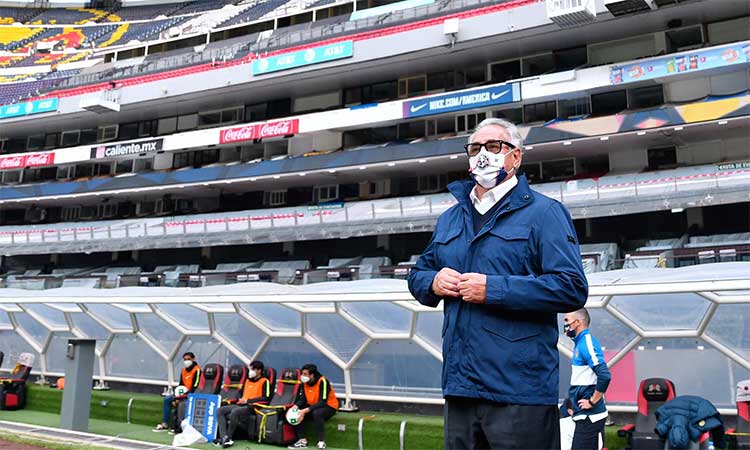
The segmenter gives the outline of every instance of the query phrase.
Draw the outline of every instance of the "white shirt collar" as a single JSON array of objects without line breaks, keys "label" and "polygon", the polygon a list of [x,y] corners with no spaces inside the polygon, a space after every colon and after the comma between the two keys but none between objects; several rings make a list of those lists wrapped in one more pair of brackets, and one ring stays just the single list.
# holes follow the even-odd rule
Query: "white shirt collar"
[{"label": "white shirt collar", "polygon": [[517,185],[518,181],[515,175],[485,193],[480,200],[476,194],[476,185],[471,191],[469,195],[474,207],[482,216],[494,206]]}]

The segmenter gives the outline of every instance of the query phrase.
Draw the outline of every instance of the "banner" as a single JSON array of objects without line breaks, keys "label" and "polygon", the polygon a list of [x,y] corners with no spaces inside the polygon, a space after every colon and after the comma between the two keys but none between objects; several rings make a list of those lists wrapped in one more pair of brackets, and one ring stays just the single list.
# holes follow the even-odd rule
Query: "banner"
[{"label": "banner", "polygon": [[482,88],[423,98],[403,102],[403,117],[408,118],[425,116],[502,104],[516,102],[521,100],[519,83],[512,83],[504,85]]},{"label": "banner", "polygon": [[750,62],[750,42],[745,42],[722,47],[695,51],[673,56],[650,59],[622,66],[612,66],[610,74],[610,84],[615,85],[658,78],[696,71],[728,66]]},{"label": "banner", "polygon": [[58,98],[51,98],[49,99],[39,100],[31,102],[0,106],[0,119],[2,119],[49,112],[53,112],[57,111],[58,103]]},{"label": "banner", "polygon": [[102,145],[91,148],[91,159],[97,159],[118,157],[138,155],[137,154],[154,152],[162,150],[163,144],[163,138],[149,140],[131,143],[120,143],[108,145]]},{"label": "banner", "polygon": [[19,169],[27,167],[34,167],[50,165],[54,164],[54,152],[47,153],[37,153],[31,154],[0,157],[0,170],[8,170]]},{"label": "banner", "polygon": [[249,124],[245,126],[226,129],[220,131],[219,143],[222,144],[247,141],[266,138],[290,135],[297,134],[299,129],[299,119],[287,120],[263,123],[264,124]]},{"label": "banner", "polygon": [[187,400],[187,405],[185,417],[191,425],[203,435],[207,439],[209,443],[215,439],[217,432],[217,420],[216,415],[218,410],[221,405],[221,396],[208,394],[189,394]]},{"label": "banner", "polygon": [[252,64],[252,75],[258,75],[300,67],[341,59],[348,58],[353,56],[353,40],[333,44],[311,48],[304,50],[254,60]]},{"label": "banner", "polygon": [[739,170],[750,169],[750,162],[737,162],[735,163],[719,164],[718,167],[718,171]]}]

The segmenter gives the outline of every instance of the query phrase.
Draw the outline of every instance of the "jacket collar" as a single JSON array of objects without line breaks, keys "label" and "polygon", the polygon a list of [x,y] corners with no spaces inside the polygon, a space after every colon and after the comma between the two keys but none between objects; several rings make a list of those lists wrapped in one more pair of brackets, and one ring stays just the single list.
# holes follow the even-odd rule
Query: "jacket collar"
[{"label": "jacket collar", "polygon": [[585,337],[583,336],[590,334],[590,332],[588,328],[587,328],[583,330],[575,337],[575,342],[577,343]]},{"label": "jacket collar", "polygon": [[[502,201],[506,209],[511,210],[528,205],[533,201],[533,194],[524,175],[519,175],[517,184]],[[452,183],[447,187],[467,214],[471,214],[472,203],[470,198],[470,194],[475,185],[474,180],[461,180]]]}]

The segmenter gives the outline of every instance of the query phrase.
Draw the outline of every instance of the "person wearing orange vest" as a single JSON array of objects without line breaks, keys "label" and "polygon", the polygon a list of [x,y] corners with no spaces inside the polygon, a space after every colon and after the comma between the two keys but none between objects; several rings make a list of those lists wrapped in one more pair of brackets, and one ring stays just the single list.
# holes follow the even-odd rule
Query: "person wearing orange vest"
[{"label": "person wearing orange vest", "polygon": [[307,413],[311,416],[314,424],[318,440],[317,449],[326,449],[325,436],[325,421],[331,418],[337,411],[339,403],[328,379],[320,374],[315,364],[306,364],[301,369],[301,377],[302,387],[295,402],[296,406],[300,409],[298,417],[298,424],[293,427],[298,438],[297,442],[287,448],[292,449],[308,448],[307,438],[300,437],[302,430],[302,423]]},{"label": "person wearing orange vest", "polygon": [[244,384],[241,396],[236,402],[220,407],[217,412],[218,432],[217,437],[213,443],[224,448],[231,447],[234,443],[232,438],[239,424],[247,417],[254,413],[253,405],[259,403],[265,404],[270,401],[272,394],[270,382],[267,378],[263,376],[264,364],[257,360],[250,363],[249,367],[248,376]]},{"label": "person wearing orange vest", "polygon": [[[173,410],[176,410],[179,401],[189,393],[195,392],[200,382],[201,371],[200,367],[195,361],[195,355],[191,352],[187,352],[183,354],[183,367],[180,379],[181,385],[187,389],[187,393],[183,396],[179,398],[173,395],[168,395],[164,397],[163,404],[163,412],[162,423],[158,424],[152,431],[161,432],[169,429],[168,421]],[[174,431],[170,429],[170,434]]]}]

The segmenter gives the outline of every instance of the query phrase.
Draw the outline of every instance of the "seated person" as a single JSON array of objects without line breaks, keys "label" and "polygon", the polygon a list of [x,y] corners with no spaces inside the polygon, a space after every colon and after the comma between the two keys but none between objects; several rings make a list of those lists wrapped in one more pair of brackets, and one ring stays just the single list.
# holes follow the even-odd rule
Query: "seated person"
[{"label": "seated person", "polygon": [[264,364],[260,361],[252,361],[249,366],[248,377],[244,384],[241,396],[235,403],[226,405],[219,408],[217,413],[218,429],[217,437],[213,443],[220,445],[224,448],[231,447],[234,443],[232,438],[239,424],[247,417],[254,413],[253,404],[269,402],[272,394],[270,381],[262,375],[264,370]]},{"label": "seated person", "polygon": [[295,431],[298,441],[287,448],[292,449],[308,448],[307,438],[300,437],[302,431],[303,421],[307,414],[311,416],[314,424],[318,441],[316,449],[326,449],[325,436],[325,421],[331,418],[337,411],[339,404],[330,382],[319,373],[315,364],[307,364],[302,367],[300,380],[302,384],[298,397],[295,401],[295,405],[300,409],[298,417],[298,424],[294,426]]},{"label": "seated person", "polygon": [[[199,384],[201,372],[200,366],[195,361],[195,355],[191,352],[187,352],[183,354],[183,368],[181,372],[180,385],[185,387],[188,393],[193,393]],[[152,431],[159,432],[169,429],[168,421],[170,417],[176,409],[181,399],[173,395],[164,396],[163,405],[163,413],[162,422],[155,427]],[[170,429],[170,432],[174,433],[174,429]],[[175,427],[180,424],[174,424]]]}]

